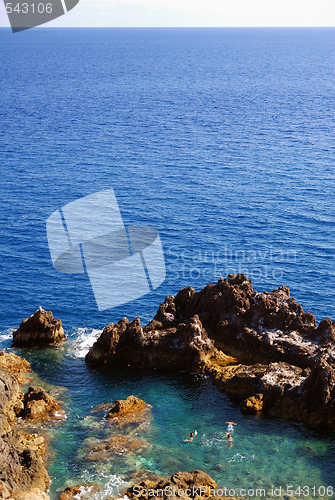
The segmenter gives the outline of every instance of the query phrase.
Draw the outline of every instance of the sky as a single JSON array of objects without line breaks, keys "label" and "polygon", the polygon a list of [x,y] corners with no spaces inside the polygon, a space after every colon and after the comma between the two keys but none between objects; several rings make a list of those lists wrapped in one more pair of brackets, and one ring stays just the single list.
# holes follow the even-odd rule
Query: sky
[{"label": "sky", "polygon": [[[80,0],[77,6],[65,15],[44,25],[50,27],[182,27],[186,26],[207,27],[278,27],[282,26],[295,27],[326,26],[334,26],[335,14],[335,0]],[[9,26],[8,20],[3,1],[0,0],[0,26]],[[15,0],[11,3],[15,4]]]}]

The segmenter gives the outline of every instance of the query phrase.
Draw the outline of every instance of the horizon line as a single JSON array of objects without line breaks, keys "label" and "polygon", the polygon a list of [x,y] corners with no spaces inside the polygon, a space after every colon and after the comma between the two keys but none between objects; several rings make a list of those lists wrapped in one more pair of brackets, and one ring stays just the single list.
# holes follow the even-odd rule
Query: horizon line
[{"label": "horizon line", "polygon": [[[287,25],[279,26],[265,26],[261,25],[257,26],[247,26],[243,25],[239,26],[45,26],[41,25],[30,28],[24,28],[27,29],[321,29],[319,28],[335,29],[335,26],[331,25],[309,26],[285,26]],[[1,25],[0,29],[7,29],[12,30],[11,26],[5,26]]]}]

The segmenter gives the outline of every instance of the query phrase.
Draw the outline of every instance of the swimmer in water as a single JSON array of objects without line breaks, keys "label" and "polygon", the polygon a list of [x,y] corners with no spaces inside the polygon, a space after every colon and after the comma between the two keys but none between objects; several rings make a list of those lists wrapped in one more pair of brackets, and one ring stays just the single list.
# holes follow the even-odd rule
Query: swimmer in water
[{"label": "swimmer in water", "polygon": [[233,439],[231,435],[227,432],[226,435],[227,441],[229,448],[232,448],[233,444]]},{"label": "swimmer in water", "polygon": [[184,442],[192,442],[194,438],[197,434],[197,431],[193,431],[195,432],[191,432],[189,433],[189,437],[188,439],[184,439]]},{"label": "swimmer in water", "polygon": [[235,423],[232,421],[228,421],[226,422],[227,426],[227,432],[230,433],[234,432],[234,425],[237,425],[237,423]]}]

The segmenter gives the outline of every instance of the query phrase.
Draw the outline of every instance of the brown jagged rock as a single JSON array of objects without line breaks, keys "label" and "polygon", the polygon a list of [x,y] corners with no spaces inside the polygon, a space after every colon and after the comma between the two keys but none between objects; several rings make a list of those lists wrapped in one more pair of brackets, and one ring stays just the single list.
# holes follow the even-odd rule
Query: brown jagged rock
[{"label": "brown jagged rock", "polygon": [[132,395],[125,400],[117,400],[109,411],[107,417],[110,423],[114,426],[121,428],[131,428],[137,429],[144,424],[149,423],[149,419],[151,411],[151,405],[149,405],[139,398]]},{"label": "brown jagged rock", "polygon": [[99,487],[95,482],[90,484],[85,484],[68,487],[60,494],[59,500],[71,500],[75,499],[76,500],[87,499],[91,498],[91,495],[99,491]]},{"label": "brown jagged rock", "polygon": [[132,395],[126,398],[126,400],[116,400],[110,410],[108,414],[109,419],[117,418],[121,418],[141,411],[148,406],[143,400]]},{"label": "brown jagged rock", "polygon": [[[149,479],[145,479],[139,483],[131,486],[122,493],[132,500],[139,498],[146,500],[159,498],[165,500],[172,498],[182,498],[183,500],[198,499],[207,499],[215,496],[215,494],[219,489],[215,481],[206,473],[199,470],[195,470],[189,473],[187,472],[178,472],[167,479],[165,478],[158,481],[153,481]],[[219,497],[223,499],[224,497]]]},{"label": "brown jagged rock", "polygon": [[46,447],[45,440],[44,436],[40,435],[36,433],[25,433],[19,430],[16,434],[16,438],[19,445],[22,449],[29,448],[31,451],[36,452],[41,455],[44,455],[46,451]]},{"label": "brown jagged rock", "polygon": [[333,322],[332,322],[331,318],[327,318],[323,320],[322,320],[319,325],[316,332],[316,337],[322,342],[320,343],[325,343],[329,342],[334,343],[335,341],[335,323]]},{"label": "brown jagged rock", "polygon": [[23,347],[28,346],[37,347],[45,345],[56,345],[66,339],[65,334],[63,329],[61,319],[55,319],[51,311],[46,311],[41,308],[28,318],[23,319],[19,328],[13,331],[13,347]]},{"label": "brown jagged rock", "polygon": [[128,433],[132,431],[137,431],[140,427],[142,428],[151,423],[151,406],[141,399],[131,395],[125,400],[116,400],[113,404],[109,403],[100,405],[91,410],[92,413],[98,413],[100,412],[106,415],[108,423],[109,424],[119,429],[127,429]]},{"label": "brown jagged rock", "polygon": [[51,418],[56,417],[60,418],[65,416],[64,412],[61,408],[60,404],[41,387],[31,386],[28,391],[24,396],[23,403],[24,407],[21,413],[21,417],[28,419],[42,421],[47,420]]},{"label": "brown jagged rock", "polygon": [[210,358],[215,351],[214,345],[203,328],[198,316],[195,315],[186,322],[179,324],[177,328],[170,328],[161,334],[159,330],[150,330],[142,328],[139,318],[130,322],[125,318],[115,325],[111,324],[106,327],[98,340],[90,350],[85,359],[88,365],[95,368],[109,368],[121,365],[160,369],[185,369],[186,365],[190,369],[198,366],[200,362]]}]

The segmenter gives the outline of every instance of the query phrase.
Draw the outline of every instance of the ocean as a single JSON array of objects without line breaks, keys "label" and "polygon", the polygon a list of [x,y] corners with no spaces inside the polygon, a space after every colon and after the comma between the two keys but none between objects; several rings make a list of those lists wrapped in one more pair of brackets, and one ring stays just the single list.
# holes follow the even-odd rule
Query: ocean
[{"label": "ocean", "polygon": [[[52,500],[68,484],[98,481],[103,489],[95,498],[102,499],[123,489],[125,473],[145,468],[163,475],[198,468],[206,471],[219,483],[232,488],[273,488],[280,485],[335,486],[335,439],[293,423],[241,416],[238,407],[203,378],[176,374],[172,377],[139,372],[100,375],[86,368],[83,357],[104,326],[125,316],[148,322],[167,295],[175,295],[180,288],[191,285],[197,290],[231,272],[244,272],[258,291],[271,290],[285,284],[299,303],[319,321],[327,317],[335,318],[335,275],[334,76],[335,30],[326,28],[252,29],[56,29],[40,28],[12,34],[10,30],[0,28],[1,62],[0,143],[1,147],[0,348],[10,349],[11,331],[41,306],[62,320],[69,342],[58,348],[41,350],[15,349],[16,353],[28,358],[40,378],[49,386],[61,386],[68,421],[49,432],[53,451],[49,467]],[[113,188],[125,225],[154,227],[160,234],[166,265],[166,280],[157,289],[131,302],[99,312],[87,274],[63,274],[52,267],[46,232],[46,220],[52,213],[72,201],[109,188]],[[90,413],[93,406],[134,394],[153,405],[153,423],[144,436],[152,446],[140,457],[92,466],[79,454],[84,442],[106,434],[103,423]],[[226,449],[224,422],[231,418],[238,423],[233,449]],[[197,440],[185,447],[181,439],[193,428],[198,430]]]}]

